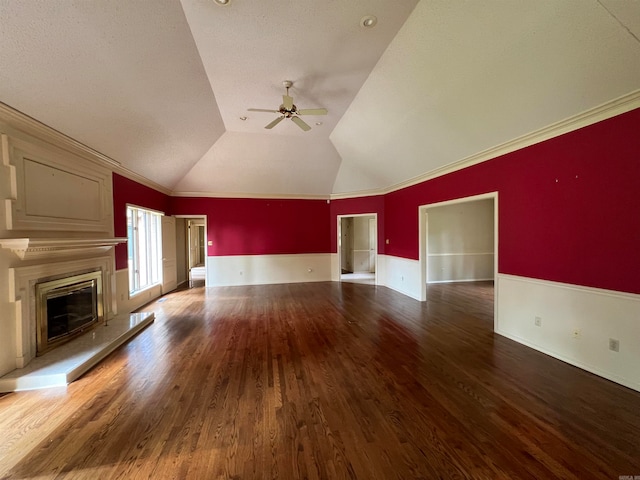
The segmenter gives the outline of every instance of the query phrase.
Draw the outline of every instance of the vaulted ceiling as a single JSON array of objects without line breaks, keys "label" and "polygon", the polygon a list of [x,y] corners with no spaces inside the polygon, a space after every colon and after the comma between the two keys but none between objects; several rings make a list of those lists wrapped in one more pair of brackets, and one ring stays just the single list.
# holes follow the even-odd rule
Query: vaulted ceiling
[{"label": "vaulted ceiling", "polygon": [[[387,188],[587,110],[640,88],[640,3],[633,0],[543,0],[537,1],[389,0],[232,0],[224,7],[211,0],[0,0],[0,101],[56,129],[116,160],[124,167],[177,194],[325,196]],[[289,92],[298,108],[327,107],[328,115],[303,117],[312,129],[306,133],[288,119],[269,130],[263,128],[278,116],[274,113],[252,112],[248,108],[279,109],[284,92],[283,79],[295,82]],[[361,18],[375,14],[378,23],[372,28],[362,27]]]}]

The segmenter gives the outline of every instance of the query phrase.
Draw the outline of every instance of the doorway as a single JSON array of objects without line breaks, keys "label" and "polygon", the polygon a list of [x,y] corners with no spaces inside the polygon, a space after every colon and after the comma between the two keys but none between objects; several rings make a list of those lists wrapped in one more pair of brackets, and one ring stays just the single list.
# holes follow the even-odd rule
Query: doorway
[{"label": "doorway", "polygon": [[376,285],[377,265],[377,214],[361,214],[359,215],[338,216],[338,252],[340,281]]},{"label": "doorway", "polygon": [[205,250],[206,243],[205,222],[205,218],[191,218],[187,220],[187,252],[188,258],[189,286],[203,286],[206,278],[206,268],[205,263],[206,259]]},{"label": "doorway", "polygon": [[195,215],[190,216],[182,215],[176,216],[176,230],[178,261],[178,284],[186,284],[189,288],[193,287],[206,286],[207,256],[207,220],[205,216]]},{"label": "doorway", "polygon": [[420,264],[421,298],[424,302],[428,297],[428,290],[443,289],[446,283],[448,293],[457,288],[469,290],[477,287],[486,296],[490,289],[494,310],[494,331],[496,324],[496,298],[494,285],[498,272],[498,192],[491,193],[425,205],[419,207],[420,239],[419,260]]}]

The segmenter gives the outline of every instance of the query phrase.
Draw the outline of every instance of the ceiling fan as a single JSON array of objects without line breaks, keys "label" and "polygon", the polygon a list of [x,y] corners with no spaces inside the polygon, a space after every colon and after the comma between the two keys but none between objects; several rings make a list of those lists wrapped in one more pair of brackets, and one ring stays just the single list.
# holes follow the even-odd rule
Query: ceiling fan
[{"label": "ceiling fan", "polygon": [[289,80],[284,80],[283,84],[286,89],[286,93],[283,97],[283,102],[277,110],[248,108],[248,111],[278,113],[282,115],[264,127],[266,129],[271,129],[274,127],[284,119],[289,118],[304,131],[308,131],[312,128],[299,117],[301,115],[325,115],[329,112],[325,108],[303,109],[299,110],[293,102],[293,98],[289,94],[289,88],[293,86],[293,82]]}]

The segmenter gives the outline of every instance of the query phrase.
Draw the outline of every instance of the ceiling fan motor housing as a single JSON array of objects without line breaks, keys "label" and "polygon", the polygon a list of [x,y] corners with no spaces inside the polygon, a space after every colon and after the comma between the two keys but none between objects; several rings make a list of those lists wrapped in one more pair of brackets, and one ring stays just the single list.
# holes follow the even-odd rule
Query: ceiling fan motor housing
[{"label": "ceiling fan motor housing", "polygon": [[279,112],[287,118],[289,118],[295,114],[297,114],[297,109],[296,105],[292,105],[292,108],[289,110],[286,109],[284,105],[280,105]]}]

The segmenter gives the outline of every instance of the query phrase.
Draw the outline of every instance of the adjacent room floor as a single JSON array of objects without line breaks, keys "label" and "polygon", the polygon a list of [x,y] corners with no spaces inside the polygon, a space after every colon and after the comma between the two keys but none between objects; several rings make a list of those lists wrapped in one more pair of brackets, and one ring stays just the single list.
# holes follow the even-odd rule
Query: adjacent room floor
[{"label": "adjacent room floor", "polygon": [[342,273],[340,276],[340,280],[344,282],[358,283],[362,284],[375,285],[375,273],[363,272],[358,273]]},{"label": "adjacent room floor", "polygon": [[640,473],[640,393],[617,385],[493,333],[493,283],[428,286],[428,301],[423,304],[386,288],[343,282],[189,289],[170,294],[145,308],[156,312],[156,322],[69,387],[0,396],[0,478],[155,478],[406,479],[411,478],[612,479]]}]

